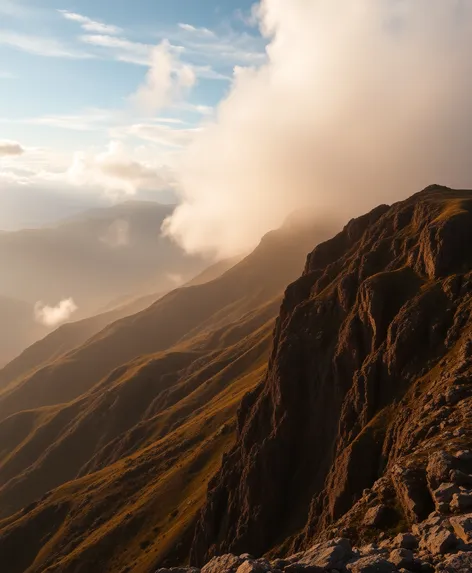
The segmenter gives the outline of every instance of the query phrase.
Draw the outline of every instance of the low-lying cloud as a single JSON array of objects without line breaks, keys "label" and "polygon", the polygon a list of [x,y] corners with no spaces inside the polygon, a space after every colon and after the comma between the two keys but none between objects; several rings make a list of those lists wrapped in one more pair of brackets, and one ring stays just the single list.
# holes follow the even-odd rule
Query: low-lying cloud
[{"label": "low-lying cloud", "polygon": [[0,140],[0,157],[11,156],[15,156],[22,155],[25,151],[23,147],[19,143],[11,141]]},{"label": "low-lying cloud", "polygon": [[173,170],[166,165],[157,165],[139,158],[134,158],[129,150],[120,141],[112,141],[106,151],[98,153],[90,152],[79,152],[75,154],[72,164],[68,171],[68,181],[77,186],[87,186],[103,188],[111,195],[123,193],[133,196],[138,190],[167,191],[175,186],[175,176]]},{"label": "low-lying cloud", "polygon": [[261,29],[268,40],[267,63],[259,67],[237,70],[231,91],[219,107],[214,124],[197,134],[181,162],[179,177],[182,203],[163,228],[189,251],[209,252],[221,257],[252,247],[263,233],[280,225],[289,213],[300,208],[312,208],[320,217],[336,215],[345,220],[378,204],[403,198],[433,182],[464,187],[472,183],[472,115],[469,110],[472,97],[472,2],[454,0],[263,0],[258,11]]},{"label": "low-lying cloud", "polygon": [[56,306],[45,305],[40,301],[36,303],[34,311],[36,321],[45,326],[52,328],[56,327],[70,320],[73,314],[79,309],[72,298],[61,300]]}]

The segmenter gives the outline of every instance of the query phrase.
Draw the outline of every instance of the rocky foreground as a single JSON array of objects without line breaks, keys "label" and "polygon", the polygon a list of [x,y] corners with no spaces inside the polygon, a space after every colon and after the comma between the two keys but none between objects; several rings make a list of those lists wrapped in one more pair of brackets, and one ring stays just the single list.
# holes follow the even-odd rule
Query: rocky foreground
[{"label": "rocky foreground", "polygon": [[[460,450],[451,455],[443,451],[437,452],[430,456],[427,472],[429,486],[433,488],[432,493],[436,509],[424,520],[414,525],[410,531],[391,536],[385,533],[379,535],[380,541],[356,547],[347,538],[339,537],[316,544],[307,550],[282,559],[269,560],[264,558],[255,559],[249,554],[236,555],[228,554],[216,557],[200,569],[192,567],[186,568],[159,569],[156,573],[348,573],[466,573],[472,572],[472,513],[465,512],[472,509],[472,476],[469,472],[472,464],[472,450]],[[385,505],[379,504],[372,507],[365,513],[363,525],[375,531],[389,522],[389,510]],[[406,480],[405,500],[415,506],[415,482]],[[364,492],[364,498],[376,499],[378,487]]]}]

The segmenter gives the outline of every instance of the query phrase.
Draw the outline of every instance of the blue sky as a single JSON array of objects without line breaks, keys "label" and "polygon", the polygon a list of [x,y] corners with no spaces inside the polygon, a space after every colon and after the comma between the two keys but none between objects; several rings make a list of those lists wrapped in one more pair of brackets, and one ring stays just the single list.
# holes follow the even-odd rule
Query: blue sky
[{"label": "blue sky", "polygon": [[[229,90],[235,67],[260,66],[265,60],[265,45],[252,16],[252,0],[99,0],[0,0],[0,205],[16,203],[16,214],[21,206],[11,195],[21,185],[20,201],[25,202],[25,188],[40,194],[77,193],[77,189],[92,201],[102,200],[104,195],[118,201],[122,195],[169,197],[168,189],[172,187],[171,170],[180,150],[190,143],[193,134],[212,117],[214,108]],[[11,143],[18,145],[19,153],[12,153]],[[0,228],[9,224],[0,219]],[[10,227],[20,224],[10,220]]]}]

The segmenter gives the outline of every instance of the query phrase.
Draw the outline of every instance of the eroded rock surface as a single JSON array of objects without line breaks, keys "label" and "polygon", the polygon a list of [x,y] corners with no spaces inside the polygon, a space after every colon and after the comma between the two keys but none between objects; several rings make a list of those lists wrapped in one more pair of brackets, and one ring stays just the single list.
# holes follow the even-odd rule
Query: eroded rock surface
[{"label": "eroded rock surface", "polygon": [[[221,469],[210,484],[207,502],[196,529],[190,562],[201,566],[215,555],[233,552],[284,558],[336,538],[349,538],[359,557],[334,569],[345,571],[432,570],[446,559],[445,555],[465,553],[465,542],[454,519],[472,511],[472,318],[472,248],[464,247],[472,244],[472,193],[433,186],[392,208],[384,205],[349,223],[339,235],[317,247],[308,257],[303,277],[288,287],[276,327],[273,352],[265,382],[243,400],[238,416],[238,442],[224,458]],[[276,569],[297,572],[321,565],[298,558]],[[390,553],[400,549],[414,552],[413,563],[406,567],[408,553]]]}]

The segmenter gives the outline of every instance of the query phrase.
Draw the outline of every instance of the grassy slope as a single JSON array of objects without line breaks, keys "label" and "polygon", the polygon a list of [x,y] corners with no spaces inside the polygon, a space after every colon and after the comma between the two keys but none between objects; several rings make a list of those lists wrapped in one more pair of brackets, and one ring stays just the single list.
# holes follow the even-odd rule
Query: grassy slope
[{"label": "grassy slope", "polygon": [[194,520],[205,498],[207,485],[234,438],[235,414],[242,396],[260,381],[270,352],[273,325],[284,286],[299,275],[307,251],[318,241],[315,233],[308,231],[302,234],[276,233],[268,236],[254,253],[219,278],[207,284],[174,291],[140,314],[111,325],[79,348],[14,384],[0,396],[0,506],[4,519],[0,524],[0,562],[9,562],[10,572],[112,573],[129,571],[147,573],[161,563],[183,561],[188,552]]}]

